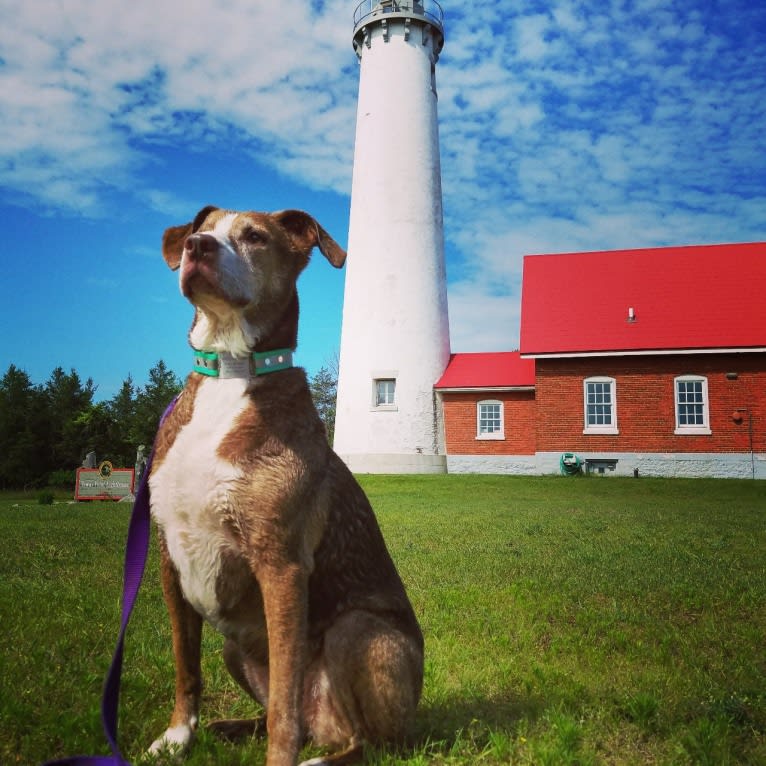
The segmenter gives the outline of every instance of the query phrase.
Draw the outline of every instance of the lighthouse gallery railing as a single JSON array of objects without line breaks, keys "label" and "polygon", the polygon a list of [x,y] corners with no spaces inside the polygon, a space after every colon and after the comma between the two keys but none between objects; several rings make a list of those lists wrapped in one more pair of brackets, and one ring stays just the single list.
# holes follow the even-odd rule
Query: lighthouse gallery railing
[{"label": "lighthouse gallery railing", "polygon": [[354,12],[354,28],[358,27],[368,17],[373,17],[388,13],[411,13],[416,16],[424,17],[440,28],[443,26],[443,11],[437,0],[363,0],[356,8]]}]

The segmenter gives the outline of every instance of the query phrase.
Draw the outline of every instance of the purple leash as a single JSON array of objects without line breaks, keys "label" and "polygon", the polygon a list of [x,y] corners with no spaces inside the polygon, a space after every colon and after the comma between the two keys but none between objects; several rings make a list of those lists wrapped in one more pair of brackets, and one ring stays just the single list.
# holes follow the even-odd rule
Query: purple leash
[{"label": "purple leash", "polygon": [[[102,726],[112,752],[112,756],[76,756],[47,762],[42,766],[131,766],[120,753],[117,743],[117,731],[120,684],[125,633],[140,587],[148,555],[151,527],[149,478],[154,451],[152,449],[141,479],[133,507],[127,535],[125,558],[121,626],[112,661],[105,680],[101,709]],[[160,421],[160,427],[176,404],[177,396],[167,408]]]}]

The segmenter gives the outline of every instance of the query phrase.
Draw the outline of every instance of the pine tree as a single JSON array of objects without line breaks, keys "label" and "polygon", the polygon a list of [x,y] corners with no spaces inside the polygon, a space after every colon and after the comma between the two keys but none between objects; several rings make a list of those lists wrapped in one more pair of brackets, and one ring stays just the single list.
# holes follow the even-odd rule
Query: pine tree
[{"label": "pine tree", "polygon": [[50,427],[48,435],[51,467],[63,469],[77,468],[87,452],[97,447],[89,442],[88,424],[86,415],[91,408],[96,388],[91,378],[83,384],[77,372],[73,368],[68,375],[61,367],[57,367],[53,372],[44,389]]},{"label": "pine tree", "polygon": [[182,388],[182,383],[172,371],[168,369],[164,361],[160,359],[155,366],[149,371],[149,382],[137,392],[135,404],[135,413],[130,434],[130,438],[135,445],[143,444],[148,448],[152,445],[161,416],[171,401]]},{"label": "pine tree", "polygon": [[123,381],[120,390],[107,404],[111,422],[110,445],[110,450],[121,466],[128,467],[133,465],[138,444],[134,442],[131,436],[136,415],[136,389],[131,375]]},{"label": "pine tree", "polygon": [[27,486],[37,484],[49,469],[49,457],[46,440],[48,427],[47,410],[42,388],[33,385],[27,373],[13,365],[9,369],[0,381],[0,486],[4,488]]},{"label": "pine tree", "polygon": [[309,385],[313,401],[321,419],[325,425],[329,442],[332,444],[334,432],[337,392],[337,376],[328,368],[323,366],[311,379]]}]

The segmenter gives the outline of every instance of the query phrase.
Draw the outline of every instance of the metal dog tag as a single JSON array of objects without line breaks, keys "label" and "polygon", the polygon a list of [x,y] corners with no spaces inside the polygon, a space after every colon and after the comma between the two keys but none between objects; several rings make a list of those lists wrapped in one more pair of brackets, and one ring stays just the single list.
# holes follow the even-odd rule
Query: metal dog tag
[{"label": "metal dog tag", "polygon": [[252,374],[251,368],[252,360],[250,356],[240,357],[234,357],[227,353],[223,352],[219,354],[219,377],[224,378],[249,378]]}]

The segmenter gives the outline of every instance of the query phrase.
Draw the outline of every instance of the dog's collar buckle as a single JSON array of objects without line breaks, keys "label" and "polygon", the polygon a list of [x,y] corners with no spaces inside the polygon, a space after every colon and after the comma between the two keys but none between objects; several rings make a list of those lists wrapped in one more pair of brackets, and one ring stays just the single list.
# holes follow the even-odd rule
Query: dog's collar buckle
[{"label": "dog's collar buckle", "polygon": [[284,370],[293,367],[293,351],[289,349],[280,349],[264,352],[254,352],[248,356],[242,357],[236,357],[226,352],[219,352],[199,350],[195,349],[193,370],[208,377],[229,378],[250,378]]}]

